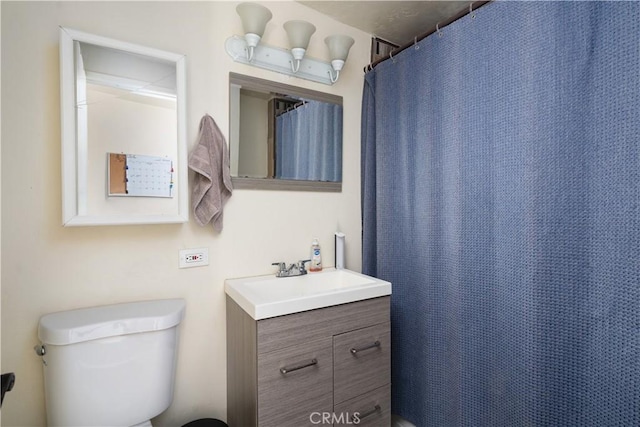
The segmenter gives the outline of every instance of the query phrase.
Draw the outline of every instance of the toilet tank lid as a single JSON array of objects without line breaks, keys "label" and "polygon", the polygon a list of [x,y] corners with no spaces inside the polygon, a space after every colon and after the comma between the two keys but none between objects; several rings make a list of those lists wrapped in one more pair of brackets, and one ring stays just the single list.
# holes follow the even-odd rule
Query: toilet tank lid
[{"label": "toilet tank lid", "polygon": [[38,330],[39,339],[45,344],[58,345],[65,345],[103,338],[122,335],[144,332],[156,331],[170,328],[180,323],[183,318],[186,304],[184,299],[167,299],[119,304],[79,309],[48,314],[41,317]]}]

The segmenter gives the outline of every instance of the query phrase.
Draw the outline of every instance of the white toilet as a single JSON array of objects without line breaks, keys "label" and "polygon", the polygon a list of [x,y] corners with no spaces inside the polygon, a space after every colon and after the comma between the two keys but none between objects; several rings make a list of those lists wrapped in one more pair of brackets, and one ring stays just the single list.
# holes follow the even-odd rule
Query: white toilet
[{"label": "white toilet", "polygon": [[165,411],[172,403],[178,340],[178,326],[184,316],[185,302],[182,298],[121,304],[54,313],[43,316],[39,321],[38,335],[42,344],[35,349],[43,358],[47,420],[48,426],[108,426],[112,427],[151,426],[150,419]]}]

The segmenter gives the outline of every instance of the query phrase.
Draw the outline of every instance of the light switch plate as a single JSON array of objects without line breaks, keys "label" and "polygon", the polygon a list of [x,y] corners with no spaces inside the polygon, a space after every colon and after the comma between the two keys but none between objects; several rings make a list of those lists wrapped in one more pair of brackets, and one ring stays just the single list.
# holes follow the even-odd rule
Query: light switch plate
[{"label": "light switch plate", "polygon": [[209,255],[208,248],[196,248],[192,249],[185,249],[179,251],[179,268],[188,268],[209,265]]}]

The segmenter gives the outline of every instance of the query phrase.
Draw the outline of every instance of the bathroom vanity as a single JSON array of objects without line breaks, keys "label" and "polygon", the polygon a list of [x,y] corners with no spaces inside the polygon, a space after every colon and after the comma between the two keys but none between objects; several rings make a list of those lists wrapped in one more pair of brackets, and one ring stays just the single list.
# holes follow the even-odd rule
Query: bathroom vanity
[{"label": "bathroom vanity", "polygon": [[[227,421],[230,427],[248,427],[333,425],[390,426],[390,329],[389,316],[391,284],[377,279],[344,270],[331,270],[327,273],[308,274],[308,280],[257,278],[258,284],[250,288],[242,288],[248,279],[235,279],[226,281],[227,301]],[[257,294],[272,295],[275,304],[289,299],[297,304],[303,299],[315,300],[324,295],[322,306],[298,312],[291,304],[280,304],[280,311],[287,314],[264,317],[259,303],[252,305],[238,295],[238,290],[254,302],[260,299]],[[328,294],[338,294],[338,299],[356,299],[351,301],[332,304],[327,301]],[[331,288],[314,289],[314,283],[332,282]],[[364,291],[380,295],[359,299]],[[285,292],[291,286],[291,294]],[[270,289],[270,285],[280,289]]]}]

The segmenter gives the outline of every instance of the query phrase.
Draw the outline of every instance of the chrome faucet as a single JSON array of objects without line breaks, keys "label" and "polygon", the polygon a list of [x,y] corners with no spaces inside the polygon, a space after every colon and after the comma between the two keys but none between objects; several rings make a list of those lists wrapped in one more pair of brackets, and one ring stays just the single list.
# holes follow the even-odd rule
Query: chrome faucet
[{"label": "chrome faucet", "polygon": [[304,275],[308,273],[305,267],[305,263],[310,262],[309,258],[308,260],[300,260],[296,263],[291,264],[287,269],[286,263],[282,262],[276,262],[271,264],[277,266],[278,266],[278,272],[276,273],[276,277],[290,277]]}]

